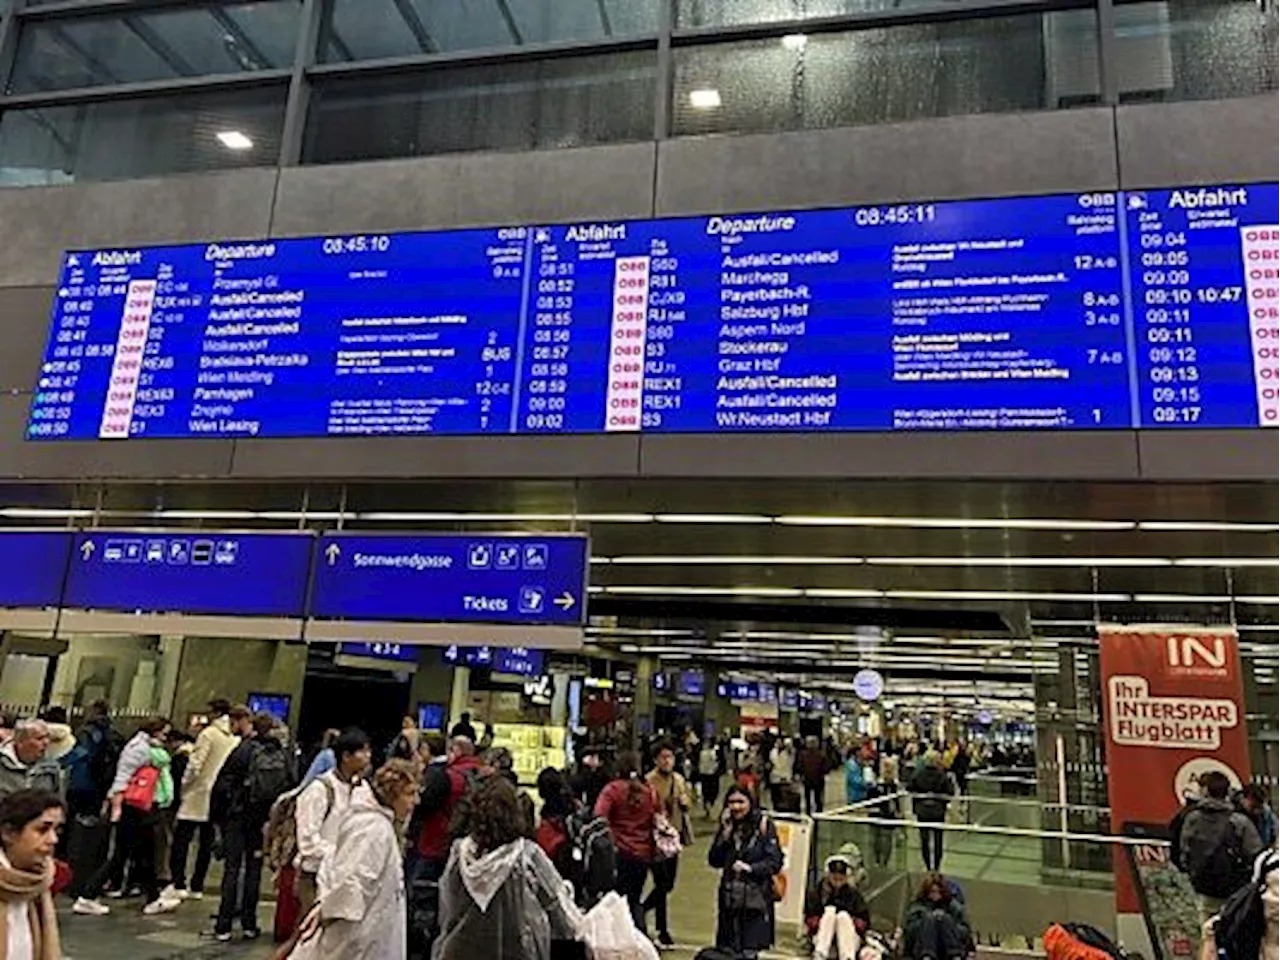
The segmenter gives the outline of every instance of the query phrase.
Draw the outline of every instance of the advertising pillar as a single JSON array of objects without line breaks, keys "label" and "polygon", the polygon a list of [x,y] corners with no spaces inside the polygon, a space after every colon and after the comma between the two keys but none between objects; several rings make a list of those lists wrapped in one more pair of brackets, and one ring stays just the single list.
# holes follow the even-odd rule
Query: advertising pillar
[{"label": "advertising pillar", "polygon": [[[1099,625],[1100,661],[1107,743],[1108,789],[1113,831],[1133,837],[1160,838],[1200,776],[1211,771],[1223,772],[1236,787],[1249,780],[1249,761],[1242,682],[1237,637],[1231,628]],[[1131,951],[1150,945],[1149,956],[1171,960],[1194,956],[1199,944],[1195,904],[1184,876],[1171,869],[1167,847],[1142,845],[1116,851],[1117,929]]]}]

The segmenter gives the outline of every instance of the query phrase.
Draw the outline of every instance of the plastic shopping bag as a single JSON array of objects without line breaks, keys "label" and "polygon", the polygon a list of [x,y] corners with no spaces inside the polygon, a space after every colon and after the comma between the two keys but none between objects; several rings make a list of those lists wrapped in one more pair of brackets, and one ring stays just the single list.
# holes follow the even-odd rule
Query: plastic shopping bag
[{"label": "plastic shopping bag", "polygon": [[583,927],[583,938],[589,946],[593,960],[658,960],[658,952],[652,943],[635,927],[626,901],[615,892],[610,892],[586,914]]}]

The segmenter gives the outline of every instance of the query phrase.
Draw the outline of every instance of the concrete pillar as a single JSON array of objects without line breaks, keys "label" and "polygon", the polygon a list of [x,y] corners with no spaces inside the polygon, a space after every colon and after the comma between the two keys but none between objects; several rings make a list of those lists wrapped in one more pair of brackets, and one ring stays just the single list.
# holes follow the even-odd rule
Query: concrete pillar
[{"label": "concrete pillar", "polygon": [[450,727],[463,713],[468,711],[469,695],[469,684],[470,668],[463,666],[454,667],[449,705]]},{"label": "concrete pillar", "polygon": [[636,664],[635,675],[635,697],[633,706],[634,728],[637,732],[643,729],[653,732],[654,697],[653,692],[653,675],[658,672],[658,659],[652,656],[641,656]]}]

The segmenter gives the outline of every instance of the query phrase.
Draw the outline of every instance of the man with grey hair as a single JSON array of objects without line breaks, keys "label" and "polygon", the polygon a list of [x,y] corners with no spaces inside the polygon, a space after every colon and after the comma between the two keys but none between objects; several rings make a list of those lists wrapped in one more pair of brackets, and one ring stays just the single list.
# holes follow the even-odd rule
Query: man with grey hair
[{"label": "man with grey hair", "polygon": [[22,789],[40,789],[50,791],[61,797],[63,790],[60,766],[46,756],[50,741],[49,729],[44,721],[33,719],[19,721],[10,740],[0,747],[0,799]]}]

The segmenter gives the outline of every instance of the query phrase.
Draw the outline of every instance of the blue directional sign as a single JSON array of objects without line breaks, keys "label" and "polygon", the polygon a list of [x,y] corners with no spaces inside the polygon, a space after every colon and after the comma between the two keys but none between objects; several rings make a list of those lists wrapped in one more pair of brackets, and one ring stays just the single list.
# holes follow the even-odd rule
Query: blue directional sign
[{"label": "blue directional sign", "polygon": [[519,535],[437,534],[416,536],[328,533],[320,538],[311,599],[311,614],[316,617],[367,620],[574,625],[584,623],[588,554],[588,539],[575,535],[523,536]]},{"label": "blue directional sign", "polygon": [[71,531],[7,531],[0,534],[0,607],[28,607],[32,608],[53,607],[59,604],[72,543]]},{"label": "blue directional sign", "polygon": [[217,531],[156,531],[100,530],[77,534],[64,597],[64,606],[102,610],[226,615],[302,617],[314,538],[308,533],[232,533]]},{"label": "blue directional sign", "polygon": [[337,651],[340,655],[362,657],[371,659],[410,663],[416,663],[418,659],[418,647],[412,644],[384,641],[374,641],[372,642],[343,642],[338,644]]}]

